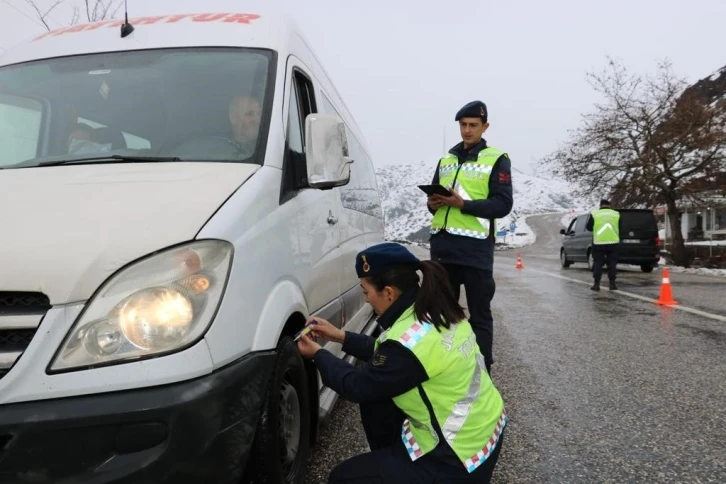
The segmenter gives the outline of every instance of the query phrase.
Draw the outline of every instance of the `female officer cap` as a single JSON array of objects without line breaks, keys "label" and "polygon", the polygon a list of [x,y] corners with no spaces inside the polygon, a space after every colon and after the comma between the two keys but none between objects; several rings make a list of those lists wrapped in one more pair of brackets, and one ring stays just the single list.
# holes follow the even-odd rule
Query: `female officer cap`
[{"label": "female officer cap", "polygon": [[420,263],[419,259],[411,253],[408,249],[397,243],[388,242],[375,245],[370,247],[359,253],[356,257],[356,271],[359,278],[368,277],[376,274],[395,266]]}]

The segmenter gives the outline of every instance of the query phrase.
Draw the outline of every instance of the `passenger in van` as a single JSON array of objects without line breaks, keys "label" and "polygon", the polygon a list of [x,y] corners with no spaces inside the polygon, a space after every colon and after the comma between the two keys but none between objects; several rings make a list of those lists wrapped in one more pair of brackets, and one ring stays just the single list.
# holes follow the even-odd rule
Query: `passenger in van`
[{"label": "passenger in van", "polygon": [[93,129],[88,124],[78,122],[72,129],[68,137],[69,152],[71,144],[75,141],[85,140],[88,141],[92,140],[93,134]]},{"label": "passenger in van", "polygon": [[107,144],[100,144],[94,138],[94,130],[88,124],[78,122],[73,128],[68,137],[68,154],[78,155],[85,154],[90,154],[102,152],[107,152],[111,150],[111,146]]},{"label": "passenger in van", "polygon": [[[297,343],[302,355],[314,361],[324,384],[345,398],[358,403],[393,401],[405,416],[399,431],[399,438],[388,447],[353,457],[338,465],[330,475],[328,483],[363,482],[392,483],[489,482],[499,455],[507,416],[502,398],[490,379],[474,333],[450,286],[446,270],[438,262],[420,260],[404,247],[394,243],[382,243],[369,248],[356,255],[356,269],[365,298],[378,316],[377,321],[383,332],[377,339],[363,335],[344,331],[319,318],[311,318],[310,324],[312,338],[304,334]],[[365,361],[365,366],[358,368],[338,358],[313,341],[318,337],[343,344],[343,351]]]},{"label": "passenger in van", "polygon": [[249,95],[236,95],[229,104],[229,119],[232,129],[232,140],[240,152],[247,155],[251,155],[254,151],[258,136],[261,120],[261,103],[255,98]]}]

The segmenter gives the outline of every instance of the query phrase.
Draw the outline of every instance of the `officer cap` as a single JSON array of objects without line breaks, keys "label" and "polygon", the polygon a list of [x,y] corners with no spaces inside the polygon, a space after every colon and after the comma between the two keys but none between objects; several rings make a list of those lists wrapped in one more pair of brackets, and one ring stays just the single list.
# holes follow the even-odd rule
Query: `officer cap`
[{"label": "officer cap", "polygon": [[396,266],[411,264],[417,264],[421,261],[415,256],[405,247],[397,243],[388,242],[372,246],[359,253],[356,257],[356,271],[359,278],[368,277],[376,274]]},{"label": "officer cap", "polygon": [[606,199],[601,199],[600,204],[600,206],[603,206],[610,205],[610,201]]},{"label": "officer cap", "polygon": [[462,107],[457,113],[455,117],[455,121],[459,121],[461,118],[466,117],[481,118],[484,123],[486,123],[488,118],[488,111],[486,105],[481,101],[477,100],[469,103]]}]

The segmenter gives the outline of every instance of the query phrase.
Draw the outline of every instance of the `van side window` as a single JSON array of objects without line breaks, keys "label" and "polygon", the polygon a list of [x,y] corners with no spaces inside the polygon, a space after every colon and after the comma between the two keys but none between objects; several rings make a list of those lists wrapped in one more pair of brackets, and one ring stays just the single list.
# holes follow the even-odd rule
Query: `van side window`
[{"label": "van side window", "polygon": [[578,219],[576,218],[572,220],[569,226],[566,231],[566,233],[573,233],[575,230],[576,224]]},{"label": "van side window", "polygon": [[301,119],[300,115],[299,104],[296,87],[292,86],[291,91],[288,121],[288,150],[292,152],[296,157],[295,164],[300,161],[304,161],[304,151]]},{"label": "van side window", "polygon": [[287,138],[285,159],[283,165],[283,182],[280,203],[284,203],[294,196],[295,191],[307,187],[307,174],[305,152],[305,119],[309,114],[317,112],[314,93],[312,83],[305,75],[298,71],[293,71],[289,105]]},{"label": "van side window", "polygon": [[589,215],[583,215],[579,217],[578,217],[577,221],[576,232],[579,233],[584,233],[586,230],[586,226]]},{"label": "van side window", "polygon": [[295,83],[298,89],[298,93],[302,124],[304,134],[305,121],[306,117],[310,114],[318,112],[312,82],[304,74],[299,71],[295,71],[294,74]]},{"label": "van side window", "polygon": [[589,214],[583,217],[584,221],[583,224],[584,224],[582,230],[586,232],[592,232],[592,229],[587,227],[587,226],[590,222],[592,218],[592,215]]},{"label": "van side window", "polygon": [[[372,162],[351,130],[346,124],[346,134],[351,158],[354,160],[351,166],[351,173],[350,182],[340,188],[341,202],[344,208],[357,211],[383,220],[382,209],[380,205],[377,190],[377,181]],[[327,96],[323,94],[321,98],[325,113],[335,114],[342,118]]]}]

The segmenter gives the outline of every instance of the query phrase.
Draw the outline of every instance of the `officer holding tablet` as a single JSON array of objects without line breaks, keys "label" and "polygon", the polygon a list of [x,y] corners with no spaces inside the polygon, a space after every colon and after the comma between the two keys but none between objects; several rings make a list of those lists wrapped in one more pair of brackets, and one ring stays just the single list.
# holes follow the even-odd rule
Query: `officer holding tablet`
[{"label": "officer holding tablet", "polygon": [[420,187],[428,194],[427,208],[434,215],[431,228],[431,259],[440,263],[446,268],[456,296],[459,297],[462,283],[465,288],[470,320],[489,373],[494,360],[492,351],[493,333],[493,322],[490,305],[495,292],[493,273],[494,246],[496,229],[495,220],[509,214],[513,205],[513,197],[511,175],[511,163],[507,154],[488,145],[482,137],[489,126],[487,106],[481,101],[473,101],[460,109],[454,118],[459,124],[462,142],[453,147],[438,163],[431,185],[439,185],[449,189],[449,193],[441,193],[441,188]]}]

